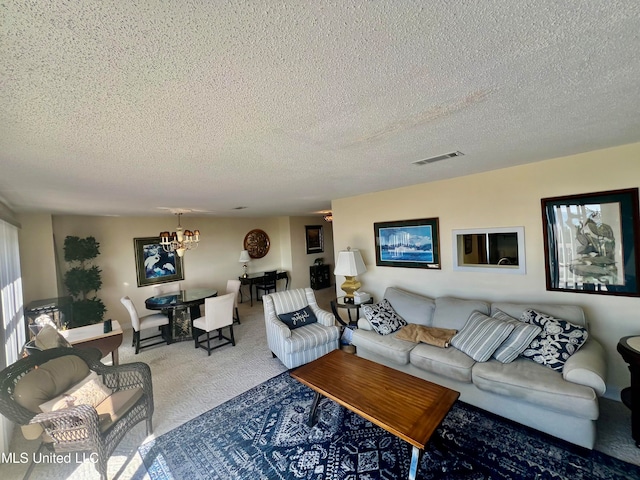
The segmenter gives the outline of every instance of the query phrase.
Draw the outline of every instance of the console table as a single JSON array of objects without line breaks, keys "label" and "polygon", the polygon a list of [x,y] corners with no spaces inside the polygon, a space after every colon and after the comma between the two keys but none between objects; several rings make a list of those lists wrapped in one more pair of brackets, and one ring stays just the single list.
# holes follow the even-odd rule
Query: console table
[{"label": "console table", "polygon": [[94,324],[60,331],[60,333],[74,348],[95,348],[101,351],[102,357],[104,357],[111,353],[113,365],[119,365],[119,354],[118,349],[122,342],[123,338],[123,331],[118,321],[112,320],[112,330],[104,334],[104,327],[103,323]]},{"label": "console table", "polygon": [[630,375],[631,379],[631,386],[622,390],[621,395],[621,400],[627,407],[631,409],[632,417],[631,419],[632,435],[637,447],[640,447],[640,336],[630,336],[621,338],[617,346],[617,350],[621,355],[624,361],[629,364]]},{"label": "console table", "polygon": [[[265,272],[258,272],[249,274],[245,277],[241,276],[237,278],[241,281],[241,285],[249,285],[250,301],[251,301],[250,305],[253,306],[253,289],[255,284],[261,283],[264,277]],[[282,271],[278,270],[276,276],[276,281],[282,279],[286,280],[286,284],[285,289],[288,289],[289,285],[289,279],[287,271]],[[240,302],[243,303],[243,294],[241,289],[240,292]]]}]

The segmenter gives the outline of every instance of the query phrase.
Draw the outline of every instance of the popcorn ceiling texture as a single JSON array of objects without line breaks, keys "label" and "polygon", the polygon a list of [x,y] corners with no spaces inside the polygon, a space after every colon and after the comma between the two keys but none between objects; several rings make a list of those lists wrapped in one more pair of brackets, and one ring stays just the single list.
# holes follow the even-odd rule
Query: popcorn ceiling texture
[{"label": "popcorn ceiling texture", "polygon": [[[0,198],[18,211],[43,211],[55,213],[164,215],[161,206],[201,209],[223,216],[302,215],[329,208],[331,199],[414,184],[640,141],[640,3],[634,0],[560,2],[544,0],[527,5],[507,0],[486,2],[329,0],[278,2],[267,0],[223,1],[173,0],[70,2],[53,0],[45,2],[4,2],[0,7],[3,26],[0,35]],[[455,150],[462,150],[466,156],[418,168],[410,162]]]}]

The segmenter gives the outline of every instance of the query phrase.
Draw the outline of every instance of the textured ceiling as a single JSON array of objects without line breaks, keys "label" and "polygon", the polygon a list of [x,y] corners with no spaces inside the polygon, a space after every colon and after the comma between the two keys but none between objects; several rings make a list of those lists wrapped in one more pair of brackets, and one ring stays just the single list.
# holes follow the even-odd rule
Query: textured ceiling
[{"label": "textured ceiling", "polygon": [[[603,2],[542,0],[524,3],[511,0],[473,2],[385,0],[245,1],[169,0],[77,2],[51,1],[11,1],[0,3],[0,197],[16,211],[108,215],[166,215],[159,207],[190,208],[221,216],[304,215],[330,208],[331,199],[469,174],[601,148],[640,141],[640,3],[636,0]],[[466,155],[422,167],[411,162],[456,150]]]}]

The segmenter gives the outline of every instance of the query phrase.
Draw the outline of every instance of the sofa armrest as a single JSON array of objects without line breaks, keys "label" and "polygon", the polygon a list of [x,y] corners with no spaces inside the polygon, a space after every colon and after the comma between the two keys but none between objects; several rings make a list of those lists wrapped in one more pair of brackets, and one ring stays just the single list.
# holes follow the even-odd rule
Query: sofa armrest
[{"label": "sofa armrest", "polygon": [[374,329],[369,320],[364,317],[360,317],[362,318],[359,318],[357,324],[358,328],[364,330],[373,331]]},{"label": "sofa armrest", "polygon": [[311,304],[310,306],[320,324],[329,327],[335,325],[335,318],[333,313],[329,312],[318,307],[317,305]]},{"label": "sofa armrest", "polygon": [[591,338],[574,354],[565,363],[562,374],[564,379],[570,382],[588,386],[594,389],[598,396],[604,395],[606,388],[606,364],[604,350],[600,343]]},{"label": "sofa armrest", "polygon": [[281,337],[286,338],[291,337],[291,331],[286,324],[276,317],[271,317],[267,319],[267,328]]},{"label": "sofa armrest", "polygon": [[78,442],[97,442],[96,436],[99,434],[99,417],[95,408],[89,405],[84,404],[76,406],[62,409],[51,412],[36,414],[30,422],[32,424],[39,423],[47,434],[53,439],[55,443],[62,447]]}]

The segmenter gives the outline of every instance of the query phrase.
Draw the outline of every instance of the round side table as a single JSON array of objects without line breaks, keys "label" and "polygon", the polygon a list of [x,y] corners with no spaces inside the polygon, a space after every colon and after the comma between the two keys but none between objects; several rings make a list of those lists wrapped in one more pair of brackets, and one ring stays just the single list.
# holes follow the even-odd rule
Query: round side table
[{"label": "round side table", "polygon": [[[331,305],[332,311],[338,322],[343,326],[355,326],[359,317],[359,310],[362,305],[367,304],[373,304],[373,296],[368,300],[364,302],[359,304],[351,303],[347,303],[344,301],[345,297],[343,296],[338,298],[335,300],[331,301]],[[338,309],[347,309],[348,313],[349,321],[348,323],[343,320],[338,313]],[[353,319],[351,314],[352,310],[355,310],[355,319]]]},{"label": "round side table", "polygon": [[622,390],[621,395],[622,402],[631,410],[632,418],[632,436],[637,445],[640,449],[640,336],[629,336],[621,338],[616,348],[625,362],[629,364],[631,380],[631,386]]}]

